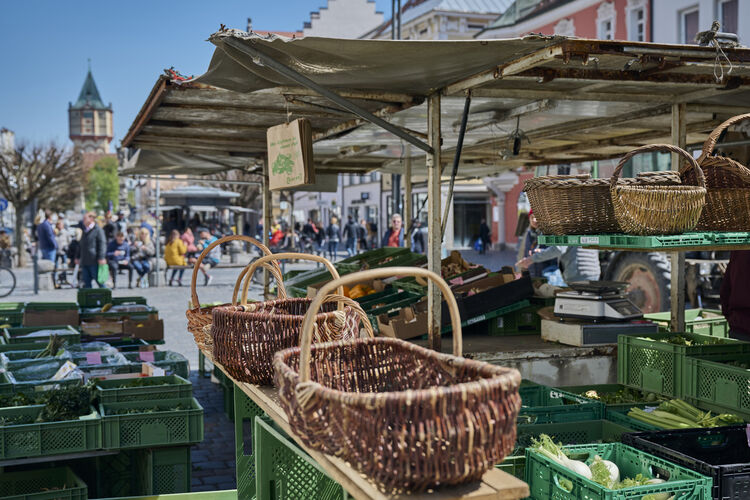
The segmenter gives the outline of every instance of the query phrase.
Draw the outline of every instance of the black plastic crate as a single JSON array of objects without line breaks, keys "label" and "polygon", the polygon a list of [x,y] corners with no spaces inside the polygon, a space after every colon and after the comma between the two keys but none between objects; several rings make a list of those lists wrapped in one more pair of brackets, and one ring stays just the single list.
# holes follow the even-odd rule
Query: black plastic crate
[{"label": "black plastic crate", "polygon": [[750,498],[750,447],[746,425],[703,429],[665,430],[622,435],[623,443],[687,468],[709,477],[713,479],[712,498],[716,500],[737,500]]}]

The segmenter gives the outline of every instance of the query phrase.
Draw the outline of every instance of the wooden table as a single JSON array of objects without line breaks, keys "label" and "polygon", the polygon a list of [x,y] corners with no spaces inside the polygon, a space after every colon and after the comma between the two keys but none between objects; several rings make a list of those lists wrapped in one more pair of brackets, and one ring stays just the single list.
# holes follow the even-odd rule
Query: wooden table
[{"label": "wooden table", "polygon": [[390,498],[405,500],[454,500],[458,499],[477,500],[516,500],[529,496],[529,489],[526,483],[499,469],[491,469],[483,476],[482,480],[458,486],[441,488],[422,493],[391,496],[383,492],[372,482],[349,465],[343,460],[306,447],[290,428],[286,414],[279,403],[278,392],[276,388],[268,386],[261,386],[235,381],[220,364],[213,362],[211,353],[204,351],[206,358],[210,360],[251,399],[285,432],[326,471],[328,475],[340,484],[350,495],[359,500],[384,500]]}]

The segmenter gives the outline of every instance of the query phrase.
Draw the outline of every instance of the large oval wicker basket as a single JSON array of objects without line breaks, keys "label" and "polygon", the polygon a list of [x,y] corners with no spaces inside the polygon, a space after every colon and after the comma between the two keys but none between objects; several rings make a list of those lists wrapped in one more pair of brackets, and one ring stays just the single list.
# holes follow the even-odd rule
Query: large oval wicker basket
[{"label": "large oval wicker basket", "polygon": [[[231,235],[219,239],[204,248],[194,265],[191,283],[191,302],[190,307],[186,312],[188,323],[188,331],[193,334],[196,343],[200,349],[208,348],[210,344],[210,336],[207,328],[211,325],[213,308],[218,306],[211,306],[201,307],[196,289],[199,270],[204,259],[214,248],[224,243],[237,240],[249,243],[257,247],[266,255],[270,255],[271,251],[262,243],[251,237],[240,235]],[[247,266],[240,274],[235,285],[233,303],[236,303],[237,292],[243,279],[247,274]],[[281,282],[281,271],[276,262],[270,264],[274,269],[268,268],[274,276]],[[248,279],[252,278],[251,274]]]},{"label": "large oval wicker basket", "polygon": [[[614,213],[610,192],[610,179],[593,179],[587,174],[579,175],[555,175],[536,177],[525,181],[524,189],[541,231],[546,234],[560,235],[575,234],[599,234],[620,232],[620,228]],[[622,183],[637,185],[677,185],[681,182],[678,172],[643,172],[636,178],[624,179]]]},{"label": "large oval wicker basket", "polygon": [[[730,118],[716,128],[709,136],[703,146],[702,152],[697,161],[704,173],[707,186],[706,205],[695,229],[705,231],[750,231],[750,169],[729,157],[717,155],[713,152],[717,142],[725,131],[730,127],[744,120],[750,119],[750,113]],[[696,179],[695,171],[689,167],[682,170],[681,173],[685,182],[695,183]]]},{"label": "large oval wicker basket", "polygon": [[[706,194],[705,181],[701,168],[689,153],[678,147],[666,144],[655,144],[640,147],[628,153],[620,160],[610,180],[610,190],[615,216],[622,231],[629,234],[644,235],[677,234],[689,231],[696,226],[704,206]],[[676,153],[687,161],[695,169],[698,185],[629,185],[618,181],[620,172],[628,160],[638,154],[647,152],[669,152]]]},{"label": "large oval wicker basket", "polygon": [[[420,268],[394,267],[350,274],[323,287],[312,303],[304,322],[301,346],[277,353],[274,359],[275,380],[280,389],[280,400],[294,432],[310,447],[341,457],[388,492],[419,491],[433,486],[456,484],[476,480],[513,450],[516,438],[516,419],[521,407],[519,392],[521,377],[517,370],[462,358],[460,317],[456,301],[447,284],[436,274]],[[441,290],[450,309],[453,331],[453,355],[441,354],[399,339],[387,338],[359,339],[311,345],[313,334],[313,319],[325,295],[338,286],[394,275],[423,277],[433,280]]]},{"label": "large oval wicker basket", "polygon": [[[245,280],[240,305],[214,307],[211,331],[214,359],[226,369],[235,380],[269,386],[273,381],[273,356],[278,351],[298,345],[303,321],[312,301],[308,298],[285,298],[248,304],[247,299],[248,280]],[[316,333],[315,341],[327,341],[352,338],[360,336],[359,323],[363,321],[365,334],[373,336],[372,327],[360,305],[351,299],[340,295],[330,295],[325,298],[325,308],[315,317]],[[282,253],[262,257],[251,264],[247,273],[251,276],[257,267],[281,259],[310,260],[325,263],[335,280],[339,276],[332,264],[325,258],[308,254]],[[285,295],[283,283],[277,282],[279,292]]]}]

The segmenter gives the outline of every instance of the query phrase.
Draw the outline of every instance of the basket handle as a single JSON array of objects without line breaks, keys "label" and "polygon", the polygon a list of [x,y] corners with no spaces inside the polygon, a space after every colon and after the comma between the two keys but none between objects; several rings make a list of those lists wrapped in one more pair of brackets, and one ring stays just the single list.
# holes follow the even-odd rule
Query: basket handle
[{"label": "basket handle", "polygon": [[677,146],[666,144],[652,144],[639,147],[627,153],[619,162],[612,175],[610,182],[610,188],[615,188],[621,171],[627,161],[634,156],[641,153],[652,152],[668,152],[675,153],[683,157],[689,164],[687,168],[692,168],[696,169],[699,186],[705,188],[705,178],[702,170],[695,159],[685,150]]},{"label": "basket handle", "polygon": [[191,299],[193,308],[200,308],[200,303],[198,298],[196,286],[198,273],[201,265],[204,259],[213,248],[224,243],[237,240],[248,242],[258,247],[264,254],[271,254],[271,251],[261,242],[251,237],[243,235],[230,235],[221,238],[213,242],[203,249],[196,262],[194,265],[191,282]]},{"label": "basket handle", "polygon": [[712,155],[717,142],[722,133],[731,126],[739,122],[750,118],[750,113],[746,114],[738,115],[728,119],[713,130],[709,135],[703,146],[702,152],[698,160],[700,162],[706,157]]},{"label": "basket handle", "polygon": [[[284,299],[288,297],[286,290],[282,283],[283,278],[279,269],[278,265],[271,265],[275,263],[263,263],[262,267],[268,270],[275,279],[278,284],[277,289],[277,298]],[[239,292],[243,284],[243,278],[252,281],[252,274],[248,274],[251,264],[248,264],[241,272],[236,281],[233,293],[232,301],[232,305],[237,305],[237,300],[239,296]]]},{"label": "basket handle", "polygon": [[352,299],[343,295],[331,294],[324,297],[320,305],[330,302],[338,302],[339,306],[344,305],[349,305],[355,313],[359,316],[360,320],[364,326],[365,331],[368,337],[372,338],[375,336],[373,328],[367,315],[359,303]]},{"label": "basket handle", "polygon": [[[334,280],[338,280],[340,278],[339,274],[331,262],[326,258],[316,255],[301,253],[288,252],[284,253],[273,254],[260,257],[250,264],[243,286],[240,305],[247,305],[247,295],[250,279],[259,265],[270,262],[287,259],[306,260],[323,263],[331,274]],[[338,288],[338,294],[343,296],[343,285]],[[282,281],[278,280],[278,285],[283,286]],[[343,305],[339,307],[342,309]]]},{"label": "basket handle", "polygon": [[301,350],[300,359],[300,382],[308,382],[310,378],[310,368],[311,346],[315,317],[327,295],[337,287],[363,281],[394,276],[410,276],[427,278],[433,281],[443,294],[450,312],[453,331],[453,355],[462,356],[462,338],[460,314],[456,300],[447,283],[439,276],[433,272],[425,269],[412,267],[388,267],[390,268],[373,269],[349,274],[325,284],[313,300],[304,318],[300,343]]}]

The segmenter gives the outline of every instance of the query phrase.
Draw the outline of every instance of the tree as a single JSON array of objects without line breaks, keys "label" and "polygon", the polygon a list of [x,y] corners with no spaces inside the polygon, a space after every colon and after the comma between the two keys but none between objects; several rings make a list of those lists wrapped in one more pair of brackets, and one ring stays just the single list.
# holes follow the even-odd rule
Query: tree
[{"label": "tree", "polygon": [[[231,171],[220,172],[208,177],[214,180],[218,181],[217,186],[222,189],[239,193],[240,195],[235,201],[236,205],[247,208],[262,209],[262,198],[260,184],[262,181],[262,175],[250,173],[240,170],[229,170]],[[250,182],[256,182],[259,184],[234,184],[233,181]]]},{"label": "tree", "polygon": [[119,193],[119,182],[117,170],[118,166],[116,157],[104,157],[97,161],[88,173],[85,194],[86,206],[87,210],[93,210],[102,212],[106,212],[109,207],[109,202],[112,201],[114,210],[118,209]]},{"label": "tree", "polygon": [[0,152],[0,194],[15,206],[16,213],[15,236],[19,267],[24,265],[25,255],[23,244],[24,215],[28,207],[36,200],[40,202],[44,208],[60,211],[71,207],[81,191],[75,187],[80,185],[80,178],[82,170],[82,160],[80,154],[52,142],[45,146],[31,146],[21,143],[9,151]]}]

